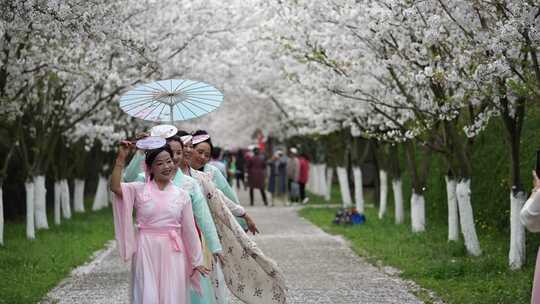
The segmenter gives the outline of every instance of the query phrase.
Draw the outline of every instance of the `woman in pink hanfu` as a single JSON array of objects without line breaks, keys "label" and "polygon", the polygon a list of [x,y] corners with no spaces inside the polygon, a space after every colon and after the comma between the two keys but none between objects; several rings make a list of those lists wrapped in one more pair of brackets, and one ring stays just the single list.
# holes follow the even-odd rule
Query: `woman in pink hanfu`
[{"label": "woman in pink hanfu", "polygon": [[[130,142],[123,142],[120,147],[111,179],[111,190],[115,194],[113,205],[115,235],[120,254],[123,259],[132,263],[132,275],[130,295],[130,302],[138,304],[168,304],[189,303],[189,285],[200,291],[198,283],[200,274],[207,275],[210,271],[204,267],[200,242],[195,225],[189,195],[171,183],[174,166],[172,159],[172,151],[168,145],[146,152],[145,160],[147,177],[146,182],[121,183],[122,169],[132,146]],[[136,209],[136,222],[134,226],[132,214]]]}]

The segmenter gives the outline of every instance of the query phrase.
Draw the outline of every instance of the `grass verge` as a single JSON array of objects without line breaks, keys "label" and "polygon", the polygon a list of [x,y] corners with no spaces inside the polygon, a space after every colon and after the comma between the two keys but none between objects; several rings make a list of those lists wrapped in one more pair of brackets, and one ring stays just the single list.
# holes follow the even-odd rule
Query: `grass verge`
[{"label": "grass verge", "polygon": [[61,226],[55,226],[50,215],[49,220],[50,229],[36,231],[36,240],[30,241],[25,238],[25,223],[17,222],[5,222],[5,246],[0,248],[0,303],[36,303],[51,289],[67,276],[73,268],[86,262],[95,251],[101,249],[108,240],[114,238],[112,217],[110,208],[95,212],[89,211],[91,205],[87,203],[87,213],[75,213],[71,220],[63,220]]},{"label": "grass verge", "polygon": [[[439,297],[448,303],[506,303],[510,304],[529,303],[536,252],[536,246],[527,246],[527,263],[521,271],[510,271],[507,265],[508,249],[508,239],[498,234],[479,233],[483,254],[479,257],[469,257],[462,242],[447,242],[447,226],[443,223],[439,225],[429,225],[427,233],[413,234],[410,229],[410,221],[400,225],[394,224],[391,209],[386,219],[378,220],[376,208],[368,208],[365,213],[367,220],[365,224],[356,226],[339,226],[331,223],[336,213],[336,208],[307,208],[300,210],[299,214],[329,233],[342,235],[350,241],[354,251],[374,264],[380,263],[398,268],[402,271],[400,276],[414,281],[424,288],[435,291]],[[316,196],[312,196],[311,200],[323,200]]]}]

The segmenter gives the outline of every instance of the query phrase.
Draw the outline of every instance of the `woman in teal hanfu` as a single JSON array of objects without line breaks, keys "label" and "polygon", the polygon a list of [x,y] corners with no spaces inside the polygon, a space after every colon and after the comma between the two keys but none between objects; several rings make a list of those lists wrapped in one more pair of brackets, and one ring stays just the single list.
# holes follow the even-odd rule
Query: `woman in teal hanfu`
[{"label": "woman in teal hanfu", "polygon": [[[205,267],[211,269],[217,260],[223,259],[222,248],[217,234],[216,229],[205,198],[198,183],[194,178],[185,175],[178,169],[179,164],[183,163],[183,143],[179,137],[174,136],[166,139],[173,152],[173,160],[177,168],[177,170],[172,181],[174,185],[188,192],[191,199],[193,212],[196,224],[200,234],[202,234],[201,240]],[[197,293],[194,289],[190,289],[191,304],[216,304],[214,289],[209,277],[201,277],[201,282],[202,294]],[[137,152],[124,172],[124,182],[141,181],[145,181],[145,176],[142,170],[141,164],[144,159],[144,153]]]}]

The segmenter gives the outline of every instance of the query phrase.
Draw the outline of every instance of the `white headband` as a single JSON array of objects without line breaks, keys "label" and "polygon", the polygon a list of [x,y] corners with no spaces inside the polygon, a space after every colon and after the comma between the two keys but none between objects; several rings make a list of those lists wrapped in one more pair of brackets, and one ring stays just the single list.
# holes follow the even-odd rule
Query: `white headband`
[{"label": "white headband", "polygon": [[202,142],[207,140],[211,138],[210,137],[208,134],[202,134],[193,137],[192,140],[193,145],[195,145]]},{"label": "white headband", "polygon": [[191,135],[185,135],[181,137],[182,142],[184,145],[189,143],[191,140],[192,142],[193,136]]}]

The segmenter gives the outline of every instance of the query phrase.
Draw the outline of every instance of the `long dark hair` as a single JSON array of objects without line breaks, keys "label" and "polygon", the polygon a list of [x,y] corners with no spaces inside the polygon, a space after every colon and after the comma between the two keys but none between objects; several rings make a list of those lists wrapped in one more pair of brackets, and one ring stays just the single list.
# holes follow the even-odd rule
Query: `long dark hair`
[{"label": "long dark hair", "polygon": [[175,141],[179,143],[180,143],[180,144],[182,148],[183,149],[184,149],[184,145],[182,141],[180,136],[176,135],[174,135],[166,139],[168,145],[171,141]]},{"label": "long dark hair", "polygon": [[176,136],[181,137],[187,135],[191,135],[191,134],[184,130],[178,130],[178,133],[177,131]]},{"label": "long dark hair", "polygon": [[[163,145],[165,146],[156,149],[148,150],[145,153],[145,163],[148,168],[150,168],[155,159],[161,152],[165,151],[170,154],[171,159],[173,158],[173,154],[172,150],[168,144]],[[150,180],[153,180],[154,177],[152,173],[150,173]]]}]

